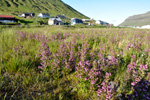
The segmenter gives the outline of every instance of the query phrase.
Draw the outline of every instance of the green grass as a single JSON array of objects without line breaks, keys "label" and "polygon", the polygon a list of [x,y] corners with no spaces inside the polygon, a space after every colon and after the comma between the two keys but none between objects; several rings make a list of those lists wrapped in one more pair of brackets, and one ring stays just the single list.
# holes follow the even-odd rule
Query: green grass
[{"label": "green grass", "polygon": [[[137,30],[128,28],[124,29],[120,28],[79,28],[60,26],[31,26],[27,27],[15,26],[9,27],[1,27],[0,30],[0,94],[0,99],[13,99],[20,100],[18,99],[53,100],[84,100],[88,99],[92,100],[96,100],[98,99],[96,91],[97,90],[96,83],[93,88],[94,92],[90,91],[90,82],[84,80],[84,77],[88,76],[86,72],[81,69],[81,74],[84,75],[80,78],[76,76],[77,70],[70,71],[66,69],[67,63],[71,57],[70,52],[72,49],[75,53],[74,56],[76,64],[76,67],[79,66],[79,61],[84,60],[85,62],[89,61],[91,65],[91,69],[98,66],[99,62],[102,66],[102,75],[97,82],[99,85],[105,78],[105,72],[111,72],[110,81],[120,84],[116,92],[112,97],[112,99],[117,100],[117,95],[120,93],[128,94],[132,94],[133,90],[131,86],[130,81],[134,81],[134,79],[130,77],[126,77],[127,75],[127,65],[131,63],[131,55],[135,55],[134,63],[135,61],[138,69],[140,64],[149,66],[147,72],[150,73],[150,61],[149,52],[143,52],[150,47],[149,40],[149,30]],[[45,60],[49,63],[42,73],[40,73],[40,69],[38,69],[42,62],[41,58],[36,54],[42,54],[39,48],[43,48],[41,44],[42,39],[46,40],[47,37],[46,43],[52,55],[50,55],[50,60]],[[121,58],[117,61],[117,65],[113,64],[113,62],[108,66],[106,61],[97,62],[102,58],[103,60],[108,59],[108,55],[116,58]],[[129,42],[132,42],[134,45],[140,48],[134,48],[126,49]],[[80,55],[82,51],[86,52],[86,58]],[[150,76],[145,76],[145,80],[150,80]],[[104,57],[99,57],[99,53],[104,54]],[[135,44],[142,41],[141,45]],[[46,38],[41,38],[43,34]],[[34,36],[39,37],[36,40]],[[123,54],[119,53],[124,50]],[[88,48],[85,51],[84,48]],[[115,54],[112,52],[114,50]],[[65,63],[62,61],[65,60]],[[63,45],[63,47],[59,46]],[[55,56],[52,54],[56,54]],[[80,47],[81,49],[77,48]]]}]

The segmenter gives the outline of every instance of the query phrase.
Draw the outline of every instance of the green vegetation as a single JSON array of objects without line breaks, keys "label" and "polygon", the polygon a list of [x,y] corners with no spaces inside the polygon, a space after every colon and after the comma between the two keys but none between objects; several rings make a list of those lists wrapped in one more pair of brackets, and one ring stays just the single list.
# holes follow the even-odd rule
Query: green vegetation
[{"label": "green vegetation", "polygon": [[124,22],[119,25],[120,26],[138,26],[149,25],[150,23],[150,12],[148,12],[146,13],[137,15],[131,16],[124,21]]},{"label": "green vegetation", "polygon": [[[16,17],[20,20],[20,23],[27,25],[36,25],[39,23],[36,23],[42,20],[36,17],[34,18],[27,18],[29,19],[23,18],[17,17],[17,16],[22,14],[23,12],[34,13],[36,14],[36,16],[40,13],[49,13],[50,15],[50,17],[56,17],[56,15],[61,15],[65,14],[67,18],[68,19],[69,19],[69,21],[72,17],[81,18],[88,18],[88,17],[82,14],[71,7],[60,0],[0,0],[0,16],[1,14],[8,15],[12,15]],[[67,19],[67,23],[68,21]]]},{"label": "green vegetation", "polygon": [[36,15],[40,13],[48,13],[52,16],[60,15],[65,14],[67,15],[65,16],[71,17],[84,18],[88,18],[71,7],[60,0],[1,0],[0,3],[0,14],[14,14],[19,15],[17,14],[22,14],[23,12],[36,13]]},{"label": "green vegetation", "polygon": [[145,98],[150,99],[150,41],[150,34],[149,30],[142,30],[126,28],[79,28],[63,26],[2,26],[0,29],[0,100],[10,100],[8,99],[17,100],[84,100],[107,100],[111,100],[126,99],[141,100]]}]

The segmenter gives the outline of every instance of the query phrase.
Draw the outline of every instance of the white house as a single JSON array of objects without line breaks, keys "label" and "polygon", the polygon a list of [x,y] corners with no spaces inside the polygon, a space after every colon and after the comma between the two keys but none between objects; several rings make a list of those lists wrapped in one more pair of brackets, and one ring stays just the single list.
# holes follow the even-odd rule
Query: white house
[{"label": "white house", "polygon": [[71,20],[71,25],[79,24],[83,24],[83,21],[81,19],[73,18]]},{"label": "white house", "polygon": [[96,20],[95,24],[96,22],[96,24],[105,25],[109,25],[109,23],[99,20]]},{"label": "white house", "polygon": [[35,13],[22,13],[21,16],[22,17],[26,18],[29,17],[34,17],[35,15]]},{"label": "white house", "polygon": [[48,23],[48,25],[65,25],[61,22],[63,21],[59,18],[49,18]]},{"label": "white house", "polygon": [[140,28],[144,29],[150,29],[150,25],[145,25]]},{"label": "white house", "polygon": [[45,18],[49,18],[51,16],[47,13],[41,13],[37,15],[38,17]]},{"label": "white house", "polygon": [[145,25],[140,27],[138,26],[137,26],[133,28],[142,29],[150,29],[150,25]]}]

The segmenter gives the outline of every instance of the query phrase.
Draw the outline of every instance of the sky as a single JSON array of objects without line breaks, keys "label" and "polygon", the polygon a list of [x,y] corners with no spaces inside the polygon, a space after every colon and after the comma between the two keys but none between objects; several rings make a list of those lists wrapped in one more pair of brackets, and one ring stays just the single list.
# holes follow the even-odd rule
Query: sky
[{"label": "sky", "polygon": [[124,20],[130,16],[136,15],[138,14],[142,14],[147,12],[150,11],[150,0],[61,0],[65,3],[69,5],[78,11],[87,16],[96,20],[100,20],[105,21],[112,24],[117,25],[118,25],[124,21]]}]

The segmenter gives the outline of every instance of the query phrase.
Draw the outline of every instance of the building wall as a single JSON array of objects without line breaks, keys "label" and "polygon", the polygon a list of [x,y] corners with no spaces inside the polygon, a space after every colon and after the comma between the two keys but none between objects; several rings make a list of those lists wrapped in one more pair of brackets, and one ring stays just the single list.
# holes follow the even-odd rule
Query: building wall
[{"label": "building wall", "polygon": [[52,20],[48,20],[48,25],[54,25],[54,21]]},{"label": "building wall", "polygon": [[49,20],[48,23],[48,25],[64,25],[61,21],[53,20]]},{"label": "building wall", "polygon": [[25,17],[25,14],[22,14],[21,17]]},{"label": "building wall", "polygon": [[41,12],[38,16],[38,17],[42,17],[42,16]]},{"label": "building wall", "polygon": [[83,24],[83,21],[80,19],[72,19],[71,21],[71,25],[79,24]]},{"label": "building wall", "polygon": [[100,24],[100,21],[98,20],[94,23],[99,24]]},{"label": "building wall", "polygon": [[13,23],[17,21],[12,20],[0,20],[0,22],[5,23]]}]

